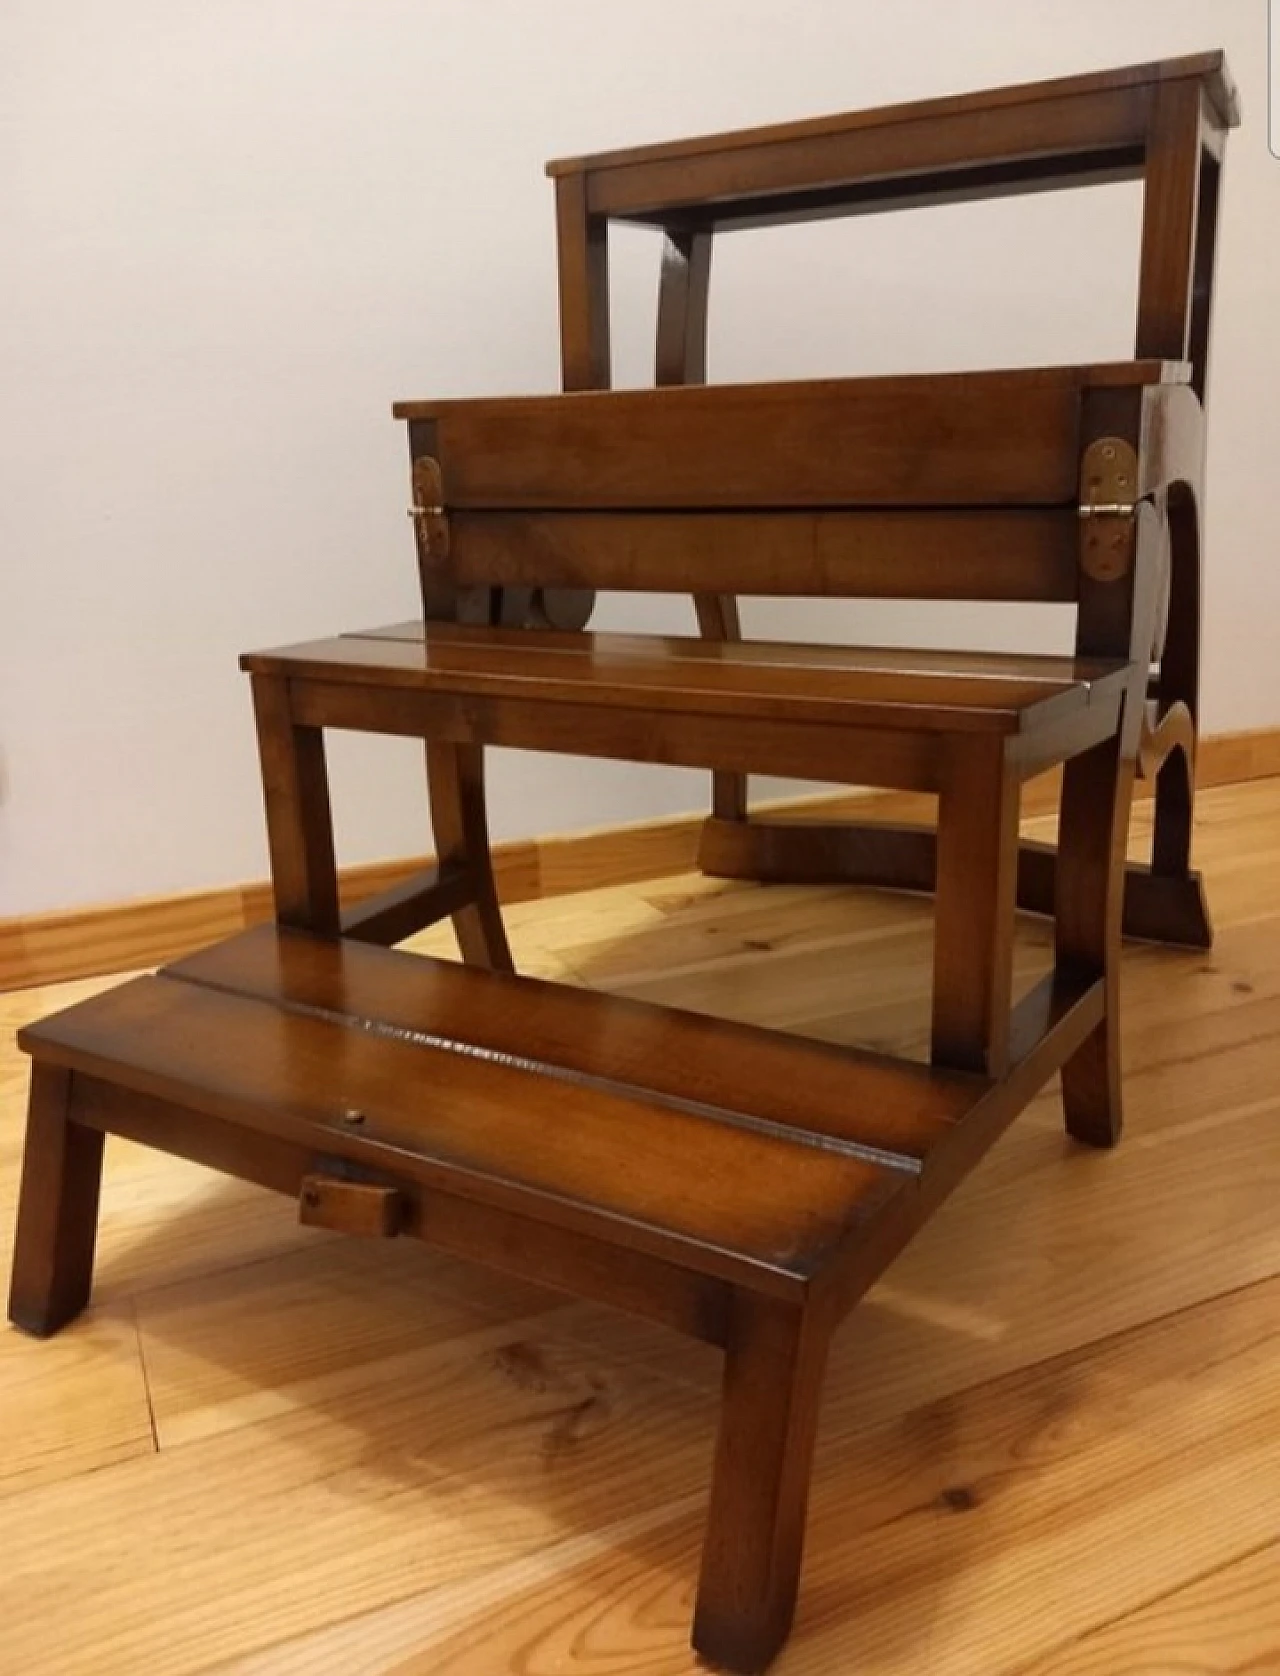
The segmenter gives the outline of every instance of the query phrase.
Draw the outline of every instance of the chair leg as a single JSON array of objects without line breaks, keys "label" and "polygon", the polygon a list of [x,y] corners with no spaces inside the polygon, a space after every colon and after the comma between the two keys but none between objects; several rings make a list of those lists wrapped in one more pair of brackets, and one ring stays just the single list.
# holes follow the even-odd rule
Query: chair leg
[{"label": "chair leg", "polygon": [[1001,741],[976,737],[948,742],[939,797],[931,1056],[934,1065],[1002,1077],[1008,1068],[1018,847],[1019,784]]},{"label": "chair leg", "polygon": [[483,748],[430,741],[426,747],[428,782],[436,847],[440,864],[464,868],[470,878],[472,898],[451,916],[464,963],[510,973],[514,970],[494,880],[486,814]]},{"label": "chair leg", "polygon": [[795,1610],[822,1378],[829,1334],[813,1322],[812,1311],[739,1292],[735,1299],[724,1377],[722,1405],[708,1521],[694,1621],[693,1646],[704,1657],[737,1673],[762,1672],[788,1637]]},{"label": "chair leg", "polygon": [[1136,764],[1123,756],[1119,739],[1107,741],[1067,763],[1064,777],[1056,887],[1055,955],[1058,966],[1105,980],[1104,1019],[1061,1070],[1066,1129],[1077,1141],[1107,1148],[1117,1143],[1123,1126],[1119,1026],[1119,977],[1125,881],[1125,856]]},{"label": "chair leg", "polygon": [[90,1294],[96,1237],[104,1135],[74,1121],[69,1114],[70,1072],[37,1062],[33,1065],[9,1304],[9,1320],[26,1332],[42,1337],[55,1333],[83,1311]]}]

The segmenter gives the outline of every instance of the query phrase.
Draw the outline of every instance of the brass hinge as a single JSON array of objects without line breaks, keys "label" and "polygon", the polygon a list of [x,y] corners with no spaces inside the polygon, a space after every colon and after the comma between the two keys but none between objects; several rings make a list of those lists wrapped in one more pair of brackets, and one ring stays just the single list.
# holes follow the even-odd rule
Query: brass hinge
[{"label": "brass hinge", "polygon": [[407,513],[414,521],[424,556],[439,560],[447,559],[449,552],[449,528],[444,499],[441,469],[438,461],[430,456],[420,456],[413,461],[412,472],[413,503]]},{"label": "brass hinge", "polygon": [[1105,436],[1094,440],[1085,450],[1081,465],[1079,515],[1085,528],[1081,545],[1081,565],[1087,576],[1098,581],[1116,581],[1127,574],[1133,562],[1136,540],[1138,461],[1133,446],[1119,437]]}]

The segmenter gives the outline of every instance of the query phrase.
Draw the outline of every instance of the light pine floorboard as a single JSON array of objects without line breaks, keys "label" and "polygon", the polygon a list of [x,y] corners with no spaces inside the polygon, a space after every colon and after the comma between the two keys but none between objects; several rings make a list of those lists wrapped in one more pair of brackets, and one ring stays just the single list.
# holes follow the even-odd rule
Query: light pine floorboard
[{"label": "light pine floorboard", "polygon": [[[650,1326],[397,1243],[370,1245],[299,1229],[289,1203],[129,1145],[109,1144],[96,1303],[84,1319],[47,1344],[0,1332],[0,1672],[50,1676],[686,1676],[696,1668],[686,1644],[717,1400],[716,1354]],[[828,1376],[800,1618],[778,1676],[1273,1676],[1280,1671],[1280,780],[1207,792],[1198,842],[1220,935],[1212,955],[1129,948],[1124,975],[1127,1135],[1114,1155],[1087,1154],[1064,1140],[1055,1090],[1048,1090],[883,1279],[841,1332]],[[519,906],[509,916],[524,970],[841,1039],[921,1053],[927,1024],[929,905],[883,894],[729,885],[689,875]],[[27,1070],[6,1035],[0,1068],[0,1258],[7,1269]],[[116,980],[101,979],[0,998],[8,1027]],[[1017,966],[1024,985],[1048,962],[1045,929],[1023,925]],[[445,932],[416,942],[447,953]]]}]

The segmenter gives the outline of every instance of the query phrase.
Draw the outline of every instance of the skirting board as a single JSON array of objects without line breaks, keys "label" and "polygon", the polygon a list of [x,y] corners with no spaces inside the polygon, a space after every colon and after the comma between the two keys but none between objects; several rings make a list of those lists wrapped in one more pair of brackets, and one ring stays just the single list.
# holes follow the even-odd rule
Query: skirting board
[{"label": "skirting board", "polygon": [[[0,920],[0,991],[151,967],[270,917],[271,886],[264,881],[239,886]],[[508,841],[494,845],[495,868],[501,900],[512,903],[691,871],[705,812],[544,838]],[[1198,784],[1211,786],[1280,775],[1280,732],[1279,728],[1209,737],[1200,742]],[[832,793],[759,806],[756,812],[783,818],[837,820],[843,816],[891,820],[931,819],[932,800],[914,793]],[[342,873],[343,901],[354,902],[394,885],[425,865],[429,857],[415,857],[347,868]],[[1058,793],[1055,775],[1032,782],[1024,791],[1023,808],[1026,815],[1051,811]]]}]

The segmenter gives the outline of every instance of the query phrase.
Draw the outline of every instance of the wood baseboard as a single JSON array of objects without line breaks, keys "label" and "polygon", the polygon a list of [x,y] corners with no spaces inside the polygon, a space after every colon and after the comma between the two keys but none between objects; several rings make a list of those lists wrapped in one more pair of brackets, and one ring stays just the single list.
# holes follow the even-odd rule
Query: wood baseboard
[{"label": "wood baseboard", "polygon": [[[260,881],[219,889],[0,920],[0,990],[11,990],[107,973],[142,969],[178,956],[270,917],[270,883]],[[695,814],[494,845],[495,866],[501,899],[514,903],[689,871],[694,867],[704,811]],[[1206,787],[1280,775],[1280,727],[1205,738],[1199,748],[1198,783]],[[767,806],[774,818],[833,820],[842,816],[894,820],[927,818],[931,800],[918,794],[852,792],[787,800]],[[431,860],[420,856],[347,868],[342,873],[343,900],[352,903],[400,882]],[[1050,812],[1057,798],[1056,776],[1049,775],[1026,787],[1024,813]]]}]

